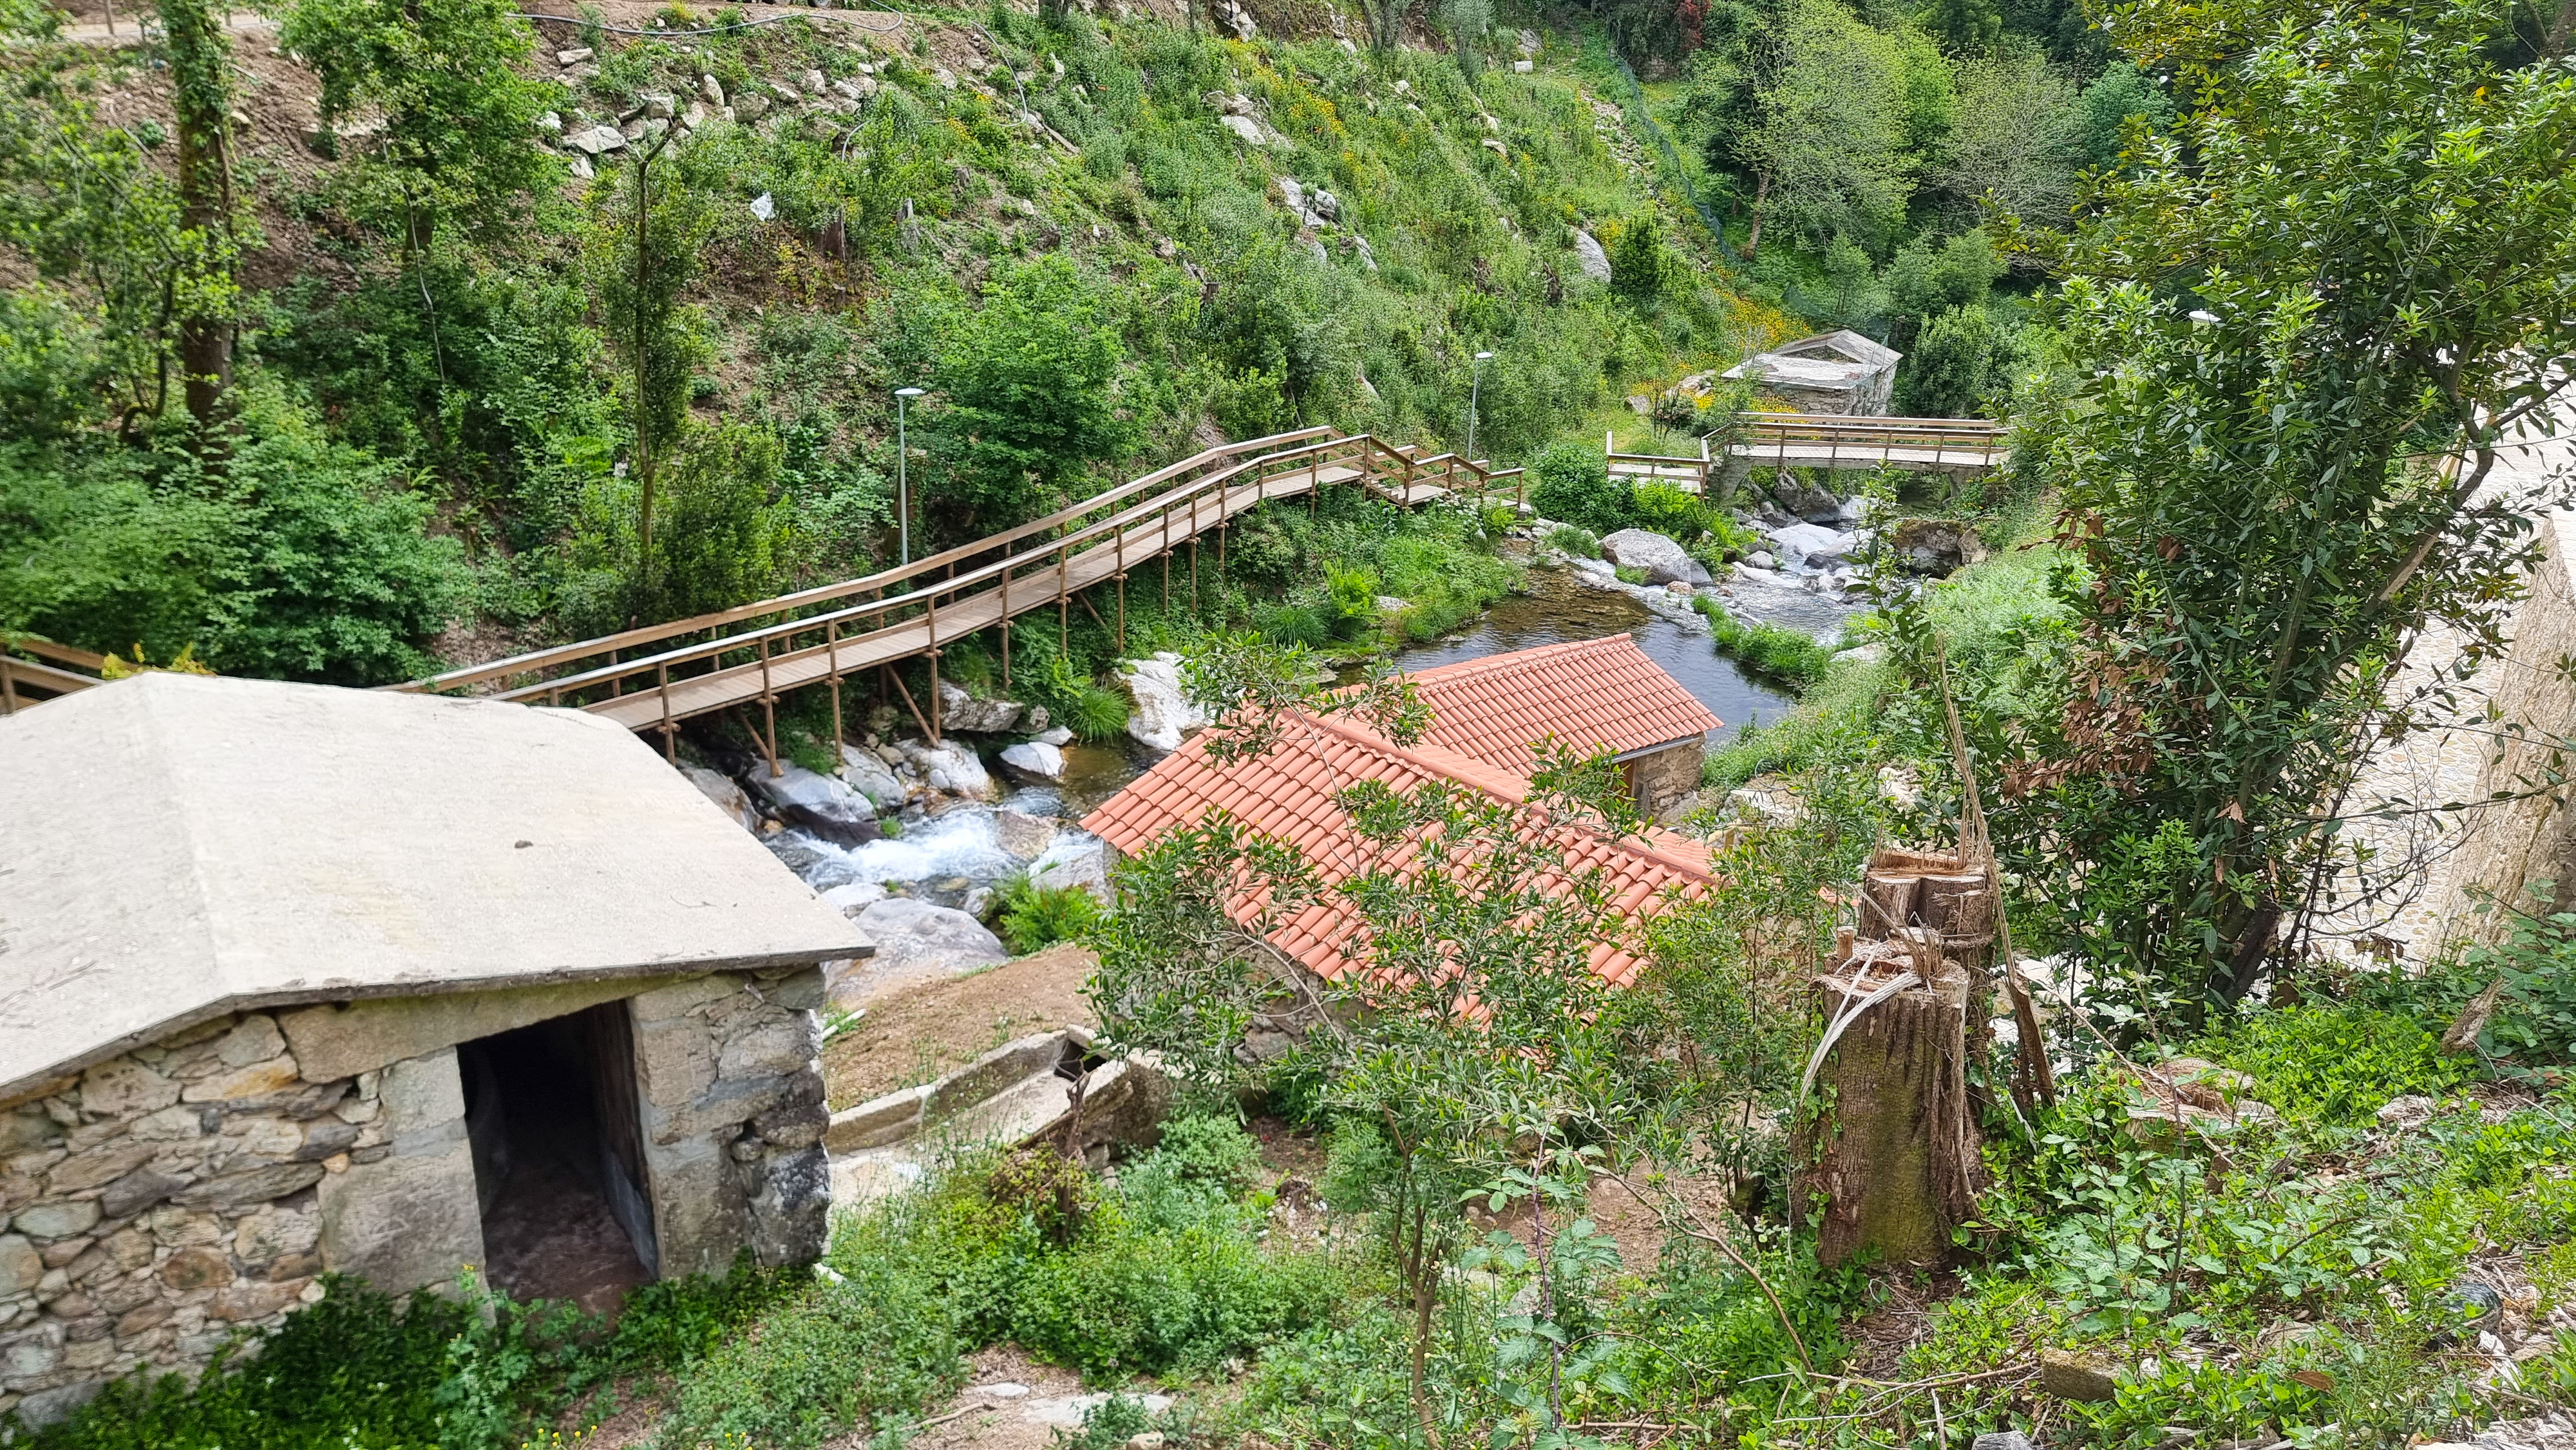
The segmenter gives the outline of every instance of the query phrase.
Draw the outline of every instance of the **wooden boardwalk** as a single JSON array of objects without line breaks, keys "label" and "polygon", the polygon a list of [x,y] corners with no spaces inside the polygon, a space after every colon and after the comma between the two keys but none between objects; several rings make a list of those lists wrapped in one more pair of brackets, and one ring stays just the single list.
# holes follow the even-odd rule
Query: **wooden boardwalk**
[{"label": "wooden boardwalk", "polygon": [[[1254,508],[1342,485],[1409,507],[1453,495],[1487,498],[1508,478],[1518,502],[1518,469],[1496,471],[1478,462],[1317,428],[1212,449],[1028,524],[898,568],[720,611],[512,657],[396,687],[424,691],[470,691],[502,699],[582,708],[637,731],[660,732],[669,751],[683,720],[742,706],[760,705],[763,745],[776,769],[775,701],[782,691],[822,685],[919,657],[929,660],[929,701],[916,701],[898,674],[883,676],[935,743],[941,735],[937,663],[943,646],[1036,611],[1054,608],[1062,631],[1076,602],[1110,628],[1124,648],[1126,591],[1134,568],[1161,560],[1153,585],[1165,593],[1198,590],[1202,543],[1213,534],[1219,572],[1230,523]],[[1085,591],[1112,586],[1111,615],[1103,616]],[[999,632],[1005,687],[1011,666],[1009,630]],[[831,691],[836,731],[841,704],[837,687]]]},{"label": "wooden boardwalk", "polygon": [[1665,482],[1692,492],[1706,492],[1729,459],[1743,459],[1753,465],[1792,468],[1858,469],[1885,466],[1915,472],[1978,473],[1999,465],[2010,453],[2007,425],[1975,419],[1754,414],[1745,436],[1727,445],[1725,458],[1718,457],[1703,439],[1696,457],[1624,453],[1605,435],[1605,451],[1611,476],[1632,482]]}]

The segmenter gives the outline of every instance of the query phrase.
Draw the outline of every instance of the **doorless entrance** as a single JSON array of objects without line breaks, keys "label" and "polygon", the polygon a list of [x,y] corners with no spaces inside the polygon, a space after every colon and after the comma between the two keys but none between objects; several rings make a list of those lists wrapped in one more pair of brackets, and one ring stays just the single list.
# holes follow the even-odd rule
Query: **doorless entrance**
[{"label": "doorless entrance", "polygon": [[457,1048],[491,1284],[514,1297],[572,1299],[595,1312],[613,1309],[626,1290],[653,1279],[657,1263],[633,1074],[633,1050],[627,1003],[617,1001],[461,1045]]}]

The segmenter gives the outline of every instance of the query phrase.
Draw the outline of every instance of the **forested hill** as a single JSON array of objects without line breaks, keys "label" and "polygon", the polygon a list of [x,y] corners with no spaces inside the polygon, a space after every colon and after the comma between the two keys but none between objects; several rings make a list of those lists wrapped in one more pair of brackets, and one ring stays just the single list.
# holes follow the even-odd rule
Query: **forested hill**
[{"label": "forested hill", "polygon": [[[372,683],[545,638],[731,603],[890,559],[896,388],[926,388],[909,421],[924,542],[956,543],[1216,440],[1320,422],[1434,443],[1462,441],[1476,352],[1483,365],[1478,451],[1510,460],[1624,414],[1621,400],[1819,323],[1950,333],[1952,407],[1993,406],[2013,350],[1995,262],[1951,167],[1990,165],[2010,186],[2064,189],[2109,116],[2148,107],[2020,44],[2014,61],[1946,58],[1920,22],[1814,0],[1638,34],[1628,15],[1500,25],[1480,0],[1340,13],[1312,0],[1203,14],[699,10],[617,1],[532,27],[497,0],[297,0],[274,26],[165,0],[150,38],[19,3],[0,138],[9,286],[0,313],[0,627],[163,661],[188,648],[222,671]],[[1995,131],[1976,108],[2010,93],[2025,131],[2011,157],[1941,150],[1941,136]],[[1638,92],[1613,42],[1645,58],[1652,95]],[[1702,219],[1734,216],[1730,249]]]}]

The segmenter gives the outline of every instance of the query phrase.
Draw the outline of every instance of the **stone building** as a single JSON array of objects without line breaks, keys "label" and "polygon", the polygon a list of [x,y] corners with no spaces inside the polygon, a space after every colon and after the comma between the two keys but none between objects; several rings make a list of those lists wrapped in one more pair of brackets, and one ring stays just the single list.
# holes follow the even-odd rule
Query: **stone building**
[{"label": "stone building", "polygon": [[1854,331],[1844,329],[1795,340],[1750,358],[1721,375],[1730,380],[1751,380],[1804,413],[1863,416],[1886,415],[1892,394],[1894,375],[1903,355]]},{"label": "stone building", "polygon": [[406,694],[155,673],[81,692],[0,721],[0,1370],[0,1406],[43,1421],[136,1367],[196,1368],[231,1334],[264,1326],[321,1295],[318,1274],[348,1272],[397,1293],[478,1270],[504,1290],[601,1302],[647,1278],[722,1272],[743,1248],[774,1264],[818,1255],[830,1198],[818,1044],[819,964],[867,950],[855,930],[629,732],[579,712]]},{"label": "stone building", "polygon": [[1537,741],[1550,736],[1563,745],[1586,752],[1609,751],[1620,766],[1640,810],[1652,818],[1697,791],[1708,733],[1723,723],[1637,646],[1632,636],[1625,634],[1537,647],[1422,670],[1408,676],[1434,715],[1423,741],[1524,778],[1537,766]]}]

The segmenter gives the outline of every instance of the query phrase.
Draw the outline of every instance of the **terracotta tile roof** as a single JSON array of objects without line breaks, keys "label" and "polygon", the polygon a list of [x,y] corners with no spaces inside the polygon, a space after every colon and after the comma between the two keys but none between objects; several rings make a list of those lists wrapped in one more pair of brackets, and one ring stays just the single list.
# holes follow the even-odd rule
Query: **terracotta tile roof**
[{"label": "terracotta tile roof", "polygon": [[1620,754],[1699,737],[1723,723],[1622,633],[1597,639],[1527,649],[1422,671],[1408,676],[1435,715],[1422,743],[1462,754],[1525,778],[1535,764],[1532,743],[1549,734],[1587,754],[1604,749]]},{"label": "terracotta tile roof", "polygon": [[[1293,716],[1281,742],[1268,755],[1218,768],[1207,760],[1204,736],[1195,737],[1086,817],[1081,824],[1124,853],[1138,853],[1175,826],[1196,824],[1211,811],[1222,809],[1251,829],[1291,843],[1314,865],[1327,888],[1381,864],[1379,850],[1358,837],[1331,796],[1365,779],[1402,792],[1445,778],[1517,804],[1528,797],[1522,778],[1437,745],[1395,746],[1343,717]],[[1658,828],[1626,841],[1612,841],[1573,826],[1549,828],[1573,872],[1603,868],[1612,901],[1623,916],[1659,910],[1668,890],[1695,897],[1712,882],[1706,847]],[[1319,902],[1277,927],[1269,940],[1308,969],[1335,979],[1347,968],[1342,950],[1362,925],[1347,900],[1328,890]],[[1595,946],[1591,966],[1607,980],[1624,986],[1634,979],[1644,962],[1620,947],[1605,942]],[[1238,919],[1249,919],[1259,907],[1250,894],[1234,907]]]}]

